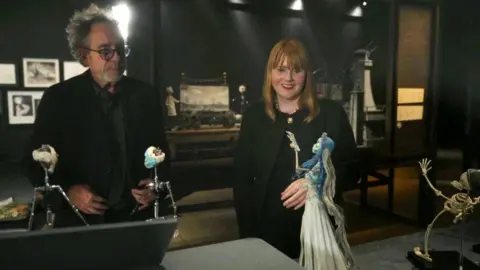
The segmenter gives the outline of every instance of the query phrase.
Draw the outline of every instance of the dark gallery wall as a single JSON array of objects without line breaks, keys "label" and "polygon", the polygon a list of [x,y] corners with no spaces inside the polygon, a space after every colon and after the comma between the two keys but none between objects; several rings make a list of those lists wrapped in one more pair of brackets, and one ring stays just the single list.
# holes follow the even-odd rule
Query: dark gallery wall
[{"label": "dark gallery wall", "polygon": [[473,33],[469,30],[472,17],[471,1],[466,1],[465,5],[459,5],[458,2],[450,0],[442,0],[441,25],[441,52],[440,56],[442,69],[441,75],[439,79],[439,102],[437,130],[439,147],[446,148],[457,148],[462,145],[467,115],[467,87],[468,71],[469,63],[474,59],[470,56],[470,37]]},{"label": "dark gallery wall", "polygon": [[[17,87],[0,87],[0,161],[19,161],[31,132],[31,126],[8,125],[8,115],[5,98],[7,90],[36,90],[32,88],[23,88],[22,58],[46,58],[59,59],[61,79],[63,78],[62,61],[73,61],[69,52],[64,30],[68,22],[69,17],[73,14],[74,10],[85,8],[91,3],[96,3],[100,5],[108,5],[110,1],[64,0],[60,1],[46,0],[39,1],[31,0],[17,0],[1,4],[0,13],[0,63],[12,63],[16,65],[17,77]],[[151,57],[153,32],[151,21],[152,14],[150,1],[140,1],[131,5],[133,16],[130,37],[130,45],[134,48],[128,63],[128,74],[139,79],[152,83],[155,76],[152,71],[152,61]]]},{"label": "dark gallery wall", "polygon": [[464,147],[465,139],[465,134],[469,127],[468,122],[473,119],[480,119],[480,78],[478,75],[480,72],[480,33],[478,30],[480,26],[480,4],[478,1],[470,0],[463,1],[462,4],[454,0],[442,0],[441,28],[441,55],[440,55],[442,70],[440,80],[439,95],[438,126],[437,131],[440,148],[457,148]]},{"label": "dark gallery wall", "polygon": [[[227,72],[232,98],[237,94],[238,84],[248,85],[248,98],[253,101],[260,97],[265,64],[271,47],[279,40],[286,37],[297,37],[305,43],[310,53],[313,67],[326,69],[329,80],[334,80],[344,70],[349,70],[354,50],[366,45],[374,37],[379,46],[374,56],[377,63],[373,84],[378,86],[380,99],[384,99],[385,81],[382,65],[387,46],[383,43],[388,30],[385,26],[385,12],[380,5],[371,5],[365,10],[366,20],[354,19],[343,16],[351,7],[343,0],[334,5],[328,1],[321,5],[316,1],[306,1],[305,12],[293,12],[271,4],[279,2],[272,1],[266,6],[239,6],[227,4],[223,1],[173,0],[175,1],[125,1],[132,7],[132,17],[129,40],[132,51],[128,64],[128,74],[152,84],[161,89],[172,84],[177,94],[182,72],[192,78],[212,78],[222,76],[222,72]],[[21,64],[24,57],[58,59],[62,62],[72,60],[68,50],[64,29],[73,11],[87,6],[91,1],[81,0],[52,1],[19,0],[10,2],[0,10],[0,32],[2,36],[0,40],[0,62],[17,64],[17,87],[0,88],[3,99],[7,89],[23,89]],[[18,161],[31,132],[31,126],[9,126],[4,100],[3,111],[0,115],[0,161]],[[92,1],[104,6],[114,1]],[[370,25],[367,30],[362,24]],[[64,72],[60,63],[60,72]]]},{"label": "dark gallery wall", "polygon": [[286,37],[297,37],[306,44],[314,69],[328,67],[332,78],[343,69],[349,68],[353,50],[364,44],[361,21],[349,20],[340,15],[341,20],[335,20],[331,17],[318,16],[322,9],[329,8],[331,12],[337,12],[336,7],[320,6],[304,7],[307,12],[280,12],[274,9],[274,5],[265,8],[256,6],[227,5],[212,1],[162,1],[161,11],[162,55],[162,79],[165,84],[171,84],[178,91],[182,73],[191,78],[212,78],[221,77],[223,72],[227,72],[231,95],[236,95],[239,84],[246,84],[248,88],[247,95],[252,101],[260,98],[265,66],[269,52],[275,43]]}]

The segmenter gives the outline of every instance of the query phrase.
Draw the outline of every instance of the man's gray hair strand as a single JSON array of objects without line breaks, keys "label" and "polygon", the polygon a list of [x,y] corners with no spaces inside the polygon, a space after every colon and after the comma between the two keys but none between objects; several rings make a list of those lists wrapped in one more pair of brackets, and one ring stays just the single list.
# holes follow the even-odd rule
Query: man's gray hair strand
[{"label": "man's gray hair strand", "polygon": [[69,46],[70,51],[72,56],[83,65],[81,49],[88,45],[88,36],[90,32],[92,26],[97,23],[111,23],[118,26],[118,22],[115,20],[111,11],[107,9],[101,8],[94,4],[91,4],[88,8],[78,11],[76,11],[70,19],[68,24],[66,28],[67,38]]}]

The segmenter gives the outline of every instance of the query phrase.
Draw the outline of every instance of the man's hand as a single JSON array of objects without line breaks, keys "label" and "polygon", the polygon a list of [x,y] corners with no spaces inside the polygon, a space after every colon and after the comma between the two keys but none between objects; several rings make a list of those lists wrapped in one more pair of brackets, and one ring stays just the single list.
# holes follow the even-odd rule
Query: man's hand
[{"label": "man's hand", "polygon": [[75,185],[68,190],[67,195],[74,205],[81,211],[86,214],[103,215],[108,208],[106,205],[106,200],[103,198],[94,194],[88,186],[84,185]]},{"label": "man's hand", "polygon": [[284,192],[281,193],[281,200],[284,201],[283,206],[287,208],[291,208],[293,207],[295,211],[303,206],[304,206],[308,188],[307,184],[308,184],[307,179],[303,178],[296,180],[287,187]]},{"label": "man's hand", "polygon": [[153,191],[147,188],[145,188],[145,186],[151,183],[153,183],[153,180],[149,179],[145,179],[140,181],[138,185],[139,187],[143,187],[142,189],[132,189],[131,191],[133,196],[137,202],[142,205],[138,208],[138,210],[142,210],[148,207],[151,202],[155,199],[155,195]]}]

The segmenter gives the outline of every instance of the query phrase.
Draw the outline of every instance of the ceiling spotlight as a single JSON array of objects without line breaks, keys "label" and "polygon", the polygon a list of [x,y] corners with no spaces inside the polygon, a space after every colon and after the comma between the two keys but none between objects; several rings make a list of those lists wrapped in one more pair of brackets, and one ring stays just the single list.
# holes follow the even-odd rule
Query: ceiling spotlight
[{"label": "ceiling spotlight", "polygon": [[354,7],[351,11],[347,14],[350,16],[355,17],[362,17],[363,15],[363,11],[361,7],[359,6]]},{"label": "ceiling spotlight", "polygon": [[302,10],[303,10],[303,5],[302,0],[294,0],[292,4],[290,5],[290,9],[299,11]]},{"label": "ceiling spotlight", "polygon": [[367,2],[365,1],[363,1],[362,4],[363,6],[367,6]]},{"label": "ceiling spotlight", "polygon": [[122,3],[112,7],[112,11],[115,18],[118,21],[119,25],[119,29],[121,34],[125,41],[128,39],[129,31],[129,26],[131,15],[130,9],[129,8],[126,4]]}]

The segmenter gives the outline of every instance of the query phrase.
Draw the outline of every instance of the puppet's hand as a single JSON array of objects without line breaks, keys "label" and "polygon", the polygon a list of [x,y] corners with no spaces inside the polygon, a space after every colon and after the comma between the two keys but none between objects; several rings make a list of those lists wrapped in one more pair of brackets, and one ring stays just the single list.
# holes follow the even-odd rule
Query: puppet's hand
[{"label": "puppet's hand", "polygon": [[295,211],[300,208],[304,205],[308,190],[308,180],[304,178],[296,180],[287,187],[284,192],[281,193],[281,200],[285,202],[283,202],[283,206],[287,208],[294,208]]}]

